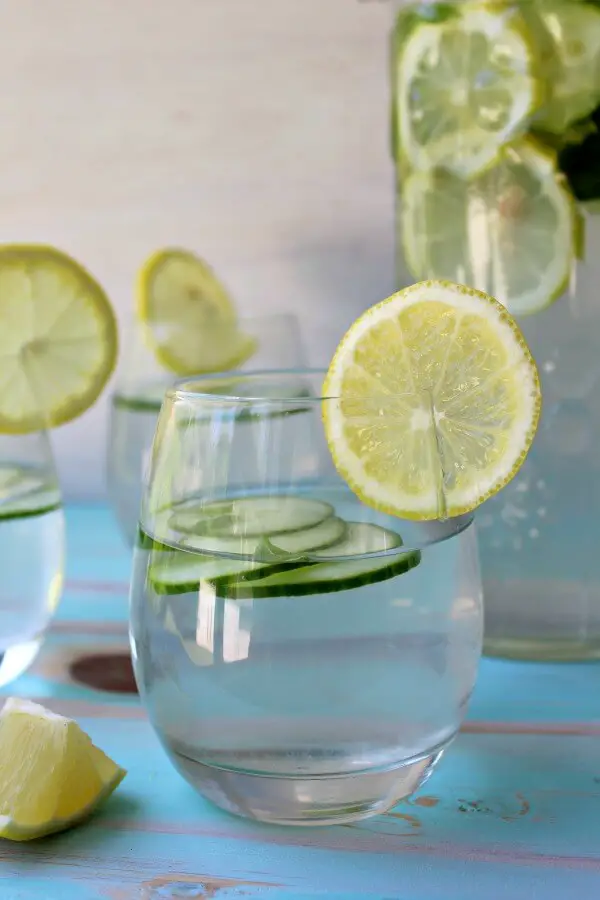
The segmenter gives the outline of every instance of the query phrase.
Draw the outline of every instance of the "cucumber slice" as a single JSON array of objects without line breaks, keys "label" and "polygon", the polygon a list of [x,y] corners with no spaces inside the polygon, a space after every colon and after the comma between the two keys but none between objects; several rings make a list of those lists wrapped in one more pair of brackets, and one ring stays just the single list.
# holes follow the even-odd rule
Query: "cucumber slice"
[{"label": "cucumber slice", "polygon": [[9,465],[0,466],[0,501],[7,491],[14,490],[15,487],[23,478],[24,473],[23,468]]},{"label": "cucumber slice", "polygon": [[[254,557],[261,544],[263,538],[244,538],[240,537],[228,538],[214,537],[210,535],[201,536],[187,533],[175,535],[169,519],[167,526],[163,522],[160,531],[161,536],[168,534],[176,545],[190,551],[186,556],[191,557],[191,552],[198,552],[209,555],[215,555]],[[143,549],[172,551],[176,548],[171,544],[166,544],[146,534],[143,529],[139,528],[138,545]]]},{"label": "cucumber slice", "polygon": [[198,590],[202,581],[238,577],[257,568],[266,568],[269,564],[262,564],[252,560],[220,558],[172,549],[170,553],[160,552],[152,556],[148,572],[148,579],[155,594],[163,595],[187,593]]},{"label": "cucumber slice", "polygon": [[205,535],[187,534],[181,538],[181,545],[192,550],[210,555],[214,554],[218,555],[254,557],[257,552],[263,539],[259,537],[216,537],[210,534]]},{"label": "cucumber slice", "polygon": [[335,516],[331,516],[315,526],[297,531],[274,534],[264,538],[265,549],[276,555],[289,555],[296,556],[308,553],[312,555],[315,551],[335,545],[343,541],[347,530],[346,522]]},{"label": "cucumber slice", "polygon": [[284,532],[267,536],[243,537],[219,537],[209,534],[205,535],[187,534],[181,537],[179,542],[184,548],[197,551],[204,554],[215,555],[252,557],[269,562],[274,557],[303,554],[314,549],[324,548],[341,540],[345,534],[346,528],[344,521],[332,515],[323,522],[310,528],[292,532]]},{"label": "cucumber slice", "polygon": [[35,516],[45,514],[61,507],[61,499],[58,486],[50,481],[42,474],[37,473],[33,470],[5,466],[0,471],[0,520]]},{"label": "cucumber slice", "polygon": [[169,527],[176,531],[224,538],[229,537],[254,537],[307,529],[317,525],[334,514],[333,506],[320,500],[290,495],[263,495],[197,504],[173,513],[169,521]]},{"label": "cucumber slice", "polygon": [[293,567],[288,566],[285,570],[273,573],[254,573],[248,580],[243,576],[239,580],[225,579],[215,579],[215,588],[219,596],[229,599],[252,599],[320,594],[354,589],[363,586],[377,583],[405,573],[419,564],[421,560],[421,553],[417,550],[407,550],[396,555],[366,559],[359,559],[322,563],[314,563]]},{"label": "cucumber slice", "polygon": [[[179,544],[183,550],[198,551],[219,563],[218,557],[244,557],[251,562],[268,564],[285,561],[289,556],[299,556],[340,542],[345,535],[346,525],[342,519],[331,515],[328,519],[311,528],[293,532],[285,532],[263,537],[217,537],[210,535],[195,535],[187,534],[179,539]],[[173,552],[175,548],[156,541],[139,529],[138,544],[142,549]],[[181,554],[189,560],[193,558],[191,552]]]},{"label": "cucumber slice", "polygon": [[140,412],[156,414],[160,412],[164,395],[170,384],[166,379],[158,382],[153,382],[137,385],[134,389],[127,391],[115,393],[112,398],[112,405],[116,408],[122,408],[134,412]]},{"label": "cucumber slice", "polygon": [[310,553],[310,559],[338,559],[342,557],[355,557],[373,553],[381,553],[401,547],[403,543],[401,536],[392,530],[370,523],[348,521],[346,525],[346,531],[342,540],[335,544],[327,547],[318,549]]}]

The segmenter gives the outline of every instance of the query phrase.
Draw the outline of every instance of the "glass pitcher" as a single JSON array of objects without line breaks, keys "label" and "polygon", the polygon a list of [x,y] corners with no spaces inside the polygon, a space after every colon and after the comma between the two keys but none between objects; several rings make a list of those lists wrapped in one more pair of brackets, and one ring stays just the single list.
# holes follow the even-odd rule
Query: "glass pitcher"
[{"label": "glass pitcher", "polygon": [[544,402],[538,434],[530,455],[511,485],[483,506],[477,518],[486,610],[485,647],[487,654],[534,659],[582,659],[600,656],[600,226],[597,214],[600,205],[600,4],[583,0],[521,0],[512,3],[424,2],[395,6],[391,55],[392,139],[397,205],[397,286],[417,280],[445,278],[489,292],[516,316],[541,372]]}]

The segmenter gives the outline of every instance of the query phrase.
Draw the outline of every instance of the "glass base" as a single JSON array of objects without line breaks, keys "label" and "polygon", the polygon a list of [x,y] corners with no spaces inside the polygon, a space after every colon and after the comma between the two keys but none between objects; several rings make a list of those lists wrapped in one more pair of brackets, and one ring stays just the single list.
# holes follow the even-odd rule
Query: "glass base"
[{"label": "glass base", "polygon": [[600,659],[600,634],[594,638],[583,641],[563,639],[544,639],[508,637],[491,638],[484,641],[483,652],[485,656],[525,661],[542,662],[574,662]]},{"label": "glass base", "polygon": [[28,641],[12,645],[4,651],[0,651],[0,688],[13,681],[26,671],[35,659],[40,649],[43,640],[43,636],[39,636]]},{"label": "glass base", "polygon": [[220,767],[198,761],[181,748],[167,747],[170,757],[181,775],[205,797],[221,808],[233,814],[265,823],[296,826],[321,826],[350,823],[384,813],[401,800],[414,793],[427,779],[450,741],[417,758],[405,760],[395,766],[335,775],[305,777],[273,775]]},{"label": "glass base", "polygon": [[550,579],[497,580],[484,579],[484,655],[522,660],[541,661],[581,661],[600,659],[600,584]]}]

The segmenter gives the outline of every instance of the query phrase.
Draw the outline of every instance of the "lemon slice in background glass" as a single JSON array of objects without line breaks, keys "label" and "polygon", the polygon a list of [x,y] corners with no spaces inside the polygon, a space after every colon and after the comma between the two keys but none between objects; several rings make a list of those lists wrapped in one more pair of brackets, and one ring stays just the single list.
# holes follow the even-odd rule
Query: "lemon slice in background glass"
[{"label": "lemon slice in background glass", "polygon": [[515,322],[502,305],[486,294],[441,280],[414,284],[368,310],[350,327],[334,355],[323,386],[324,396],[342,398],[324,403],[324,421],[327,441],[338,472],[363,502],[381,511],[409,519],[425,520],[466,514],[502,488],[517,473],[533,441],[541,407],[540,383],[535,363]]},{"label": "lemon slice in background glass", "polygon": [[55,714],[41,706],[29,701],[9,698],[0,713],[0,837],[18,841],[32,840],[68,828],[89,815],[120,783],[127,773],[99,749],[74,721]]},{"label": "lemon slice in background glass", "polygon": [[117,326],[112,308],[102,288],[86,270],[70,257],[55,248],[39,245],[7,245],[0,248],[0,433],[24,433],[59,425],[75,418],[89,408],[98,398],[114,368],[117,352]]},{"label": "lemon slice in background glass", "polygon": [[441,23],[423,24],[413,28],[396,57],[393,90],[397,105],[394,120],[398,133],[395,145],[410,167],[420,170],[443,166],[464,177],[473,176],[485,169],[495,160],[501,147],[522,130],[531,114],[541,102],[541,84],[535,73],[535,57],[522,20],[515,9],[465,4],[461,14]]},{"label": "lemon slice in background glass", "polygon": [[600,102],[600,8],[584,2],[558,2],[554,0],[541,0],[537,3],[527,3],[524,8],[528,27],[537,46],[541,48],[545,79],[550,89],[550,97],[534,118],[533,124],[536,129],[560,135],[573,123],[588,116]]},{"label": "lemon slice in background glass", "polygon": [[210,267],[194,253],[180,249],[163,249],[153,254],[141,269],[137,284],[138,317],[144,328],[148,343],[160,364],[172,372],[181,376],[217,372],[238,367],[253,355],[257,348],[257,339],[239,330],[235,308],[226,291]]},{"label": "lemon slice in background glass", "polygon": [[407,264],[415,278],[442,278],[471,285],[494,296],[514,314],[533,313],[543,309],[563,293],[568,284],[577,249],[578,222],[575,203],[557,168],[554,154],[528,139],[504,149],[499,164],[468,183],[449,172],[415,173],[404,180],[400,207],[402,243]]}]

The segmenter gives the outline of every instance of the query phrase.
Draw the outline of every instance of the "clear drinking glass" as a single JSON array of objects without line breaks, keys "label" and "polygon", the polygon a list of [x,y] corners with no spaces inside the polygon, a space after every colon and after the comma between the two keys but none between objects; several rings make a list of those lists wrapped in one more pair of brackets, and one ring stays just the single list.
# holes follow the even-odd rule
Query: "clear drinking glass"
[{"label": "clear drinking glass", "polygon": [[[107,460],[108,491],[110,502],[124,537],[132,547],[136,538],[144,474],[146,470],[157,420],[165,390],[175,382],[176,376],[162,367],[144,341],[141,327],[134,324],[123,339],[124,354],[116,390],[112,397],[108,437]],[[240,330],[257,338],[257,351],[243,369],[248,367],[275,368],[303,365],[305,361],[297,317],[290,314],[272,314],[239,319]]]},{"label": "clear drinking glass", "polygon": [[36,656],[61,596],[65,553],[65,530],[61,496],[49,440],[45,431],[16,436],[0,435],[0,686],[10,682],[26,670]]},{"label": "clear drinking glass", "polygon": [[140,541],[135,551],[130,607],[132,655],[140,694],[152,724],[175,767],[200,793],[230,812],[262,821],[302,825],[349,822],[384,811],[420,787],[460,727],[475,680],[482,639],[482,609],[475,537],[470,517],[424,523],[402,521],[364,505],[336,473],[324,435],[322,415],[337,399],[320,397],[324,372],[299,370],[232,374],[181,382],[167,392],[158,422],[149,477],[142,506]]},{"label": "clear drinking glass", "polygon": [[600,272],[600,5],[566,0],[519,0],[498,4],[475,2],[417,2],[397,5],[392,46],[392,151],[395,163],[398,231],[397,260],[399,286],[427,278],[446,278],[484,290],[503,302],[516,318],[539,367],[544,403],[536,440],[522,468],[507,488],[484,504],[477,517],[486,613],[484,651],[490,654],[531,659],[580,659],[600,656],[600,555],[597,548],[600,511],[600,306],[597,295]]}]

